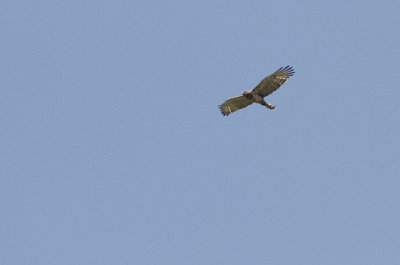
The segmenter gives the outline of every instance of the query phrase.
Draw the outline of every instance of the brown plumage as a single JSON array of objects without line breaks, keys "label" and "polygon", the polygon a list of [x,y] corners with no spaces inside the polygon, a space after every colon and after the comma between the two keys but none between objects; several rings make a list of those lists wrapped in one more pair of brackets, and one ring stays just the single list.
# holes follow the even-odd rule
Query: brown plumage
[{"label": "brown plumage", "polygon": [[287,67],[282,67],[272,74],[263,79],[253,90],[245,91],[242,94],[242,96],[231,98],[227,100],[219,106],[221,113],[225,116],[230,114],[238,110],[246,107],[250,105],[255,102],[265,106],[270,109],[274,109],[276,106],[264,101],[264,97],[268,96],[275,91],[282,85],[286,82],[287,79],[295,73],[293,68],[290,66],[285,66]]}]

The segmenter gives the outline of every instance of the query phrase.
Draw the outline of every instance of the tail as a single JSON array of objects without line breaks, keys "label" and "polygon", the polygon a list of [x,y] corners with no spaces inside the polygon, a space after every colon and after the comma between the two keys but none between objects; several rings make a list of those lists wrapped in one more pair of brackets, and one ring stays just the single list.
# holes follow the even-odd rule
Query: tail
[{"label": "tail", "polygon": [[276,106],[264,101],[263,103],[260,103],[270,109],[275,109],[276,107]]}]

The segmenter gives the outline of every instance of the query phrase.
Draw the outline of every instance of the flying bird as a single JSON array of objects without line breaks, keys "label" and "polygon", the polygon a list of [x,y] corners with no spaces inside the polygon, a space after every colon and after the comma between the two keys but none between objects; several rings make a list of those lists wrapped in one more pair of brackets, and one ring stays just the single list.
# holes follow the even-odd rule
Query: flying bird
[{"label": "flying bird", "polygon": [[268,96],[275,91],[282,85],[286,82],[287,79],[295,73],[293,67],[289,66],[279,68],[277,71],[263,79],[253,90],[244,91],[241,96],[231,98],[225,101],[223,104],[219,105],[219,108],[224,116],[226,116],[238,110],[246,107],[254,103],[258,103],[270,109],[275,109],[276,106],[264,101],[264,97]]}]

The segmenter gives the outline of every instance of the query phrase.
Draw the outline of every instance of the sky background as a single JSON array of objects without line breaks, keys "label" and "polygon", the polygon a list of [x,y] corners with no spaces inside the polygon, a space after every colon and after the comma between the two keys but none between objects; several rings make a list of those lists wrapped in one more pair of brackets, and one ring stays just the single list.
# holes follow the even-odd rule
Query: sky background
[{"label": "sky background", "polygon": [[[0,3],[0,138],[0,264],[15,265],[35,264],[80,265],[94,264],[183,265],[302,264],[353,265],[400,264],[400,125],[399,118],[400,4],[398,0],[370,1],[209,1],[93,1],[29,1],[7,0]],[[296,72],[279,90],[265,100],[278,106],[274,111],[254,104],[225,118],[220,113],[217,106],[229,98],[253,88],[261,79],[285,65],[292,65]]]}]

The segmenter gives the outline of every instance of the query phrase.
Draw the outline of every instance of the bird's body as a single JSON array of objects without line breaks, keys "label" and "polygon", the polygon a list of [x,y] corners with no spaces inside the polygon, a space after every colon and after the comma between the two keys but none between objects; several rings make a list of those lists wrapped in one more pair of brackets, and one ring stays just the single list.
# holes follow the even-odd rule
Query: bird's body
[{"label": "bird's body", "polygon": [[225,116],[231,114],[231,113],[248,106],[254,103],[258,103],[270,109],[274,109],[276,106],[264,101],[264,97],[265,97],[277,90],[280,86],[284,84],[288,78],[294,74],[294,69],[289,66],[279,68],[276,72],[265,78],[252,90],[244,91],[241,96],[235,97],[229,99],[219,106],[221,113]]},{"label": "bird's body", "polygon": [[264,98],[261,96],[255,93],[254,94],[251,90],[249,91],[245,91],[241,94],[248,99],[252,100],[253,102],[258,103],[267,107],[271,109],[274,109],[275,107],[274,105],[267,103],[269,102],[264,101]]}]

